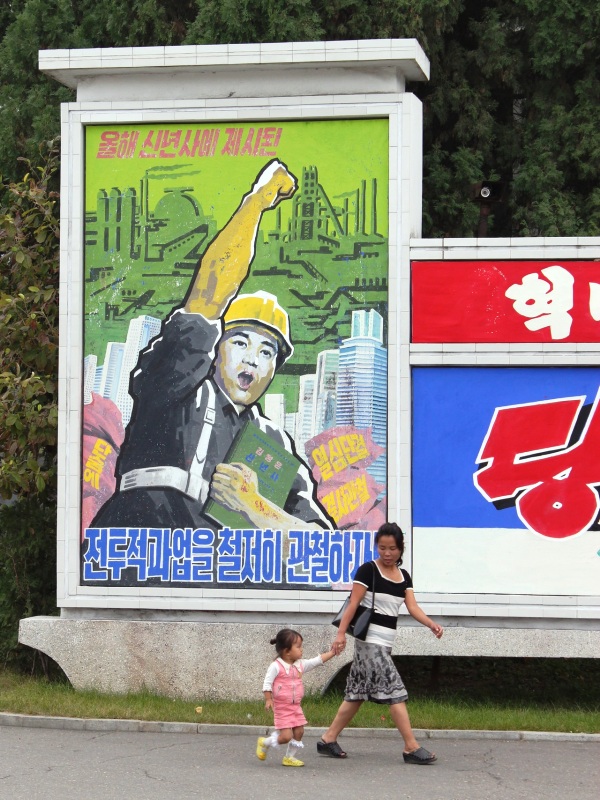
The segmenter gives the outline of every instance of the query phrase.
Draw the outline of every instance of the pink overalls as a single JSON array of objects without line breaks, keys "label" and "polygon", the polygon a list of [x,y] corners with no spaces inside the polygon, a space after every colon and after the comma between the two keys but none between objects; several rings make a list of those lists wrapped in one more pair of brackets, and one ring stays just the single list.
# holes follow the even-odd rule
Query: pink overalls
[{"label": "pink overalls", "polygon": [[304,687],[302,679],[302,671],[295,665],[290,665],[288,672],[281,662],[277,661],[278,675],[274,680],[272,692],[274,715],[274,724],[277,729],[293,728],[305,725],[307,721],[300,705],[304,694]]}]

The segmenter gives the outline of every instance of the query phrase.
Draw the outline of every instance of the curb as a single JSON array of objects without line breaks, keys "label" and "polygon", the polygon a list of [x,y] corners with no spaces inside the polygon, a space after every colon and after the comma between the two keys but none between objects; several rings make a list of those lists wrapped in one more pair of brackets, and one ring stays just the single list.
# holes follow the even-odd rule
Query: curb
[{"label": "curb", "polygon": [[[81,718],[38,716],[0,712],[0,726],[112,732],[199,734],[241,735],[246,734],[259,735],[265,731],[264,726],[191,723],[111,719]],[[513,741],[600,742],[600,734],[582,733],[522,731],[414,729],[415,737],[423,739],[479,739]],[[348,728],[344,731],[344,737],[353,738],[367,737],[372,738],[385,738],[398,736],[396,729]],[[307,727],[305,732],[316,736],[322,734],[326,729],[322,727]]]}]

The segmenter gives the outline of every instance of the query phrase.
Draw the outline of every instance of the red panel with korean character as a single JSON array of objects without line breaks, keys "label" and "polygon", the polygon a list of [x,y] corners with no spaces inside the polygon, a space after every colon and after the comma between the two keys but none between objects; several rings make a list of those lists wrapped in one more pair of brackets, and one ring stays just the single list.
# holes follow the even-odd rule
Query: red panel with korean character
[{"label": "red panel with korean character", "polygon": [[417,343],[568,343],[600,341],[600,262],[559,260],[549,261],[425,261],[412,263],[412,342]]}]

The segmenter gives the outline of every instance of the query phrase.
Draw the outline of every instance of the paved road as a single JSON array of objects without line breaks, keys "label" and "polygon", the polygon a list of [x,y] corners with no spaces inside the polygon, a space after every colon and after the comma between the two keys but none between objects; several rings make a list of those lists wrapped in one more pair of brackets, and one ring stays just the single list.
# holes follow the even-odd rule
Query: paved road
[{"label": "paved road", "polygon": [[428,767],[403,764],[399,741],[392,737],[348,736],[342,742],[351,755],[345,762],[316,755],[316,731],[306,732],[305,767],[300,769],[283,768],[272,751],[266,762],[259,762],[254,755],[255,733],[223,732],[197,734],[70,730],[0,726],[0,799],[5,800],[229,800],[337,800],[569,800],[597,800],[600,796],[600,743],[596,741],[531,741],[476,739],[442,739],[425,743],[438,754],[439,762]]}]

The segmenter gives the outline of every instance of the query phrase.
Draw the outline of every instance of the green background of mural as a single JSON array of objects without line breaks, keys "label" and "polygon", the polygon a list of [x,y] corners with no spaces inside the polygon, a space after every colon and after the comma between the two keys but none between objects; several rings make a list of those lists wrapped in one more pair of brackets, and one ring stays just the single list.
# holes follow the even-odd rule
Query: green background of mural
[{"label": "green background of mural", "polygon": [[[162,319],[183,300],[200,256],[214,235],[228,220],[270,156],[221,155],[228,127],[244,128],[242,143],[250,128],[271,127],[283,129],[275,153],[299,179],[299,189],[293,199],[263,215],[255,259],[242,292],[264,289],[276,294],[290,315],[296,353],[270,387],[270,392],[285,394],[292,404],[296,399],[299,374],[313,371],[318,351],[335,347],[349,335],[352,309],[376,308],[384,317],[384,344],[387,340],[388,119],[356,119],[282,122],[272,121],[94,126],[86,127],[85,189],[86,205],[85,240],[85,355],[95,354],[101,365],[108,341],[125,341],[130,320],[143,314]],[[200,129],[221,129],[214,155],[139,158],[143,143],[150,132]],[[102,131],[140,131],[134,158],[97,158]],[[316,166],[319,184],[309,184]]]}]

